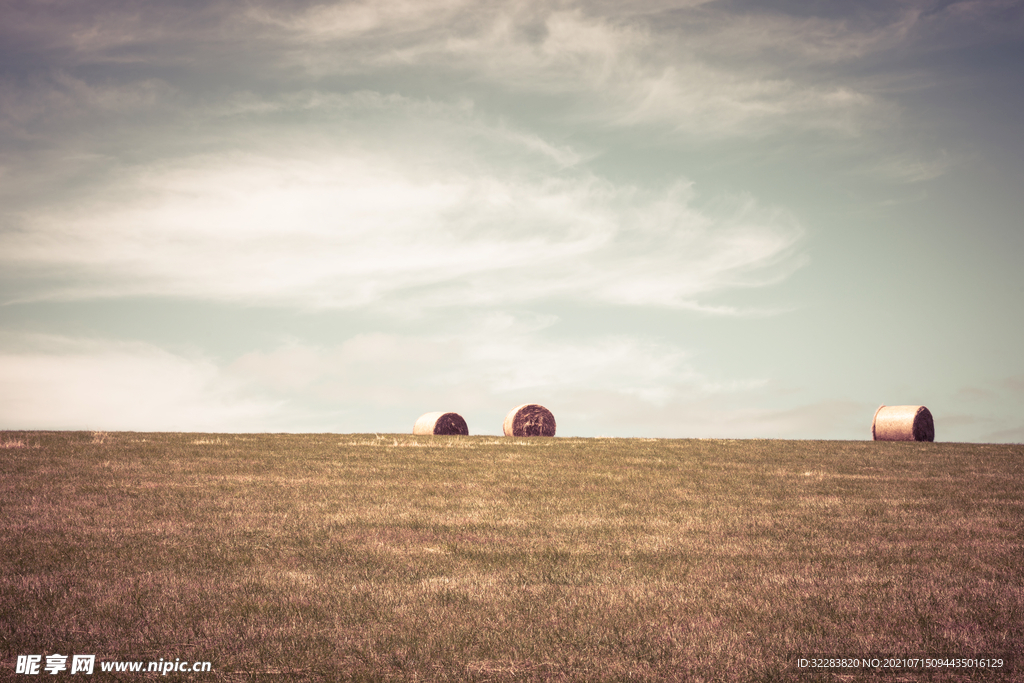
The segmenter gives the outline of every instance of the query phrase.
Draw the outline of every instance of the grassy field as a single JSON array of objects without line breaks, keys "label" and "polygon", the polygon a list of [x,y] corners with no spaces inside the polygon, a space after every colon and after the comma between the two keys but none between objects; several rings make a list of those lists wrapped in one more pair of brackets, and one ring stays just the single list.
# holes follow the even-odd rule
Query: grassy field
[{"label": "grassy field", "polygon": [[[387,435],[242,435],[0,431],[0,639],[3,649],[0,678],[25,681],[66,677],[16,675],[17,655],[96,654],[98,660],[211,661],[212,673],[108,675],[119,680],[470,680],[658,681],[893,680],[880,674],[796,674],[795,655],[1008,654],[1024,645],[1024,446],[923,443],[458,437]],[[906,673],[900,680],[960,680],[961,675]],[[1007,673],[969,680],[1015,680]]]}]

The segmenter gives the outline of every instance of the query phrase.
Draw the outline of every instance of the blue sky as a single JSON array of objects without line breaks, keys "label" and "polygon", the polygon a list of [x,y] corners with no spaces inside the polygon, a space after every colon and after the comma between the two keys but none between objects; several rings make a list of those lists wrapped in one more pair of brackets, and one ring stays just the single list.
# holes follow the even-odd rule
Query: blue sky
[{"label": "blue sky", "polygon": [[497,434],[510,407],[536,401],[555,412],[560,435],[607,436],[863,439],[877,405],[925,404],[935,415],[937,441],[1024,441],[1024,268],[1024,4],[995,0],[816,3],[707,1],[577,2],[95,2],[0,2],[0,429],[407,432],[421,413],[449,409],[465,415],[472,434]]}]

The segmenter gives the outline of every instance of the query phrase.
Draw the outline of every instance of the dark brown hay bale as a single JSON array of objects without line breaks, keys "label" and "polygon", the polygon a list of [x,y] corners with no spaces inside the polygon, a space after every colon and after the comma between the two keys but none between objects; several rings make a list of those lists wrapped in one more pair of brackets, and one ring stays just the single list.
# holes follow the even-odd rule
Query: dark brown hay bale
[{"label": "dark brown hay bale", "polygon": [[503,424],[503,429],[505,436],[527,437],[532,436],[543,436],[554,437],[556,429],[556,423],[553,414],[543,406],[536,404],[524,404],[515,408],[507,414]]},{"label": "dark brown hay bale", "polygon": [[929,410],[923,406],[882,406],[878,408],[873,419],[872,428],[873,440],[902,441],[934,441],[935,432],[933,419]]},{"label": "dark brown hay bale", "polygon": [[468,435],[468,426],[466,422],[459,414],[452,412],[431,412],[423,415],[414,423],[413,435]]}]

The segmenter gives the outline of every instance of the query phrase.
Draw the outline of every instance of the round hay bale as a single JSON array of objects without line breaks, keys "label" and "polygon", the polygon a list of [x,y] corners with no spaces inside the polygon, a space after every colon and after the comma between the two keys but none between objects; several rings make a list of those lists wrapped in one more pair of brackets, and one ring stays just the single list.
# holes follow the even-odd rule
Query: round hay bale
[{"label": "round hay bale", "polygon": [[872,426],[872,440],[901,441],[934,441],[935,430],[932,416],[929,410],[923,406],[886,406],[882,405],[877,410],[874,416]]},{"label": "round hay bale", "polygon": [[466,422],[459,414],[452,412],[433,412],[422,415],[416,421],[413,428],[413,435],[468,435],[468,427]]},{"label": "round hay bale", "polygon": [[536,404],[524,404],[515,408],[508,413],[503,424],[503,429],[505,436],[525,437],[536,436],[554,437],[556,429],[556,423],[553,414],[543,406]]}]

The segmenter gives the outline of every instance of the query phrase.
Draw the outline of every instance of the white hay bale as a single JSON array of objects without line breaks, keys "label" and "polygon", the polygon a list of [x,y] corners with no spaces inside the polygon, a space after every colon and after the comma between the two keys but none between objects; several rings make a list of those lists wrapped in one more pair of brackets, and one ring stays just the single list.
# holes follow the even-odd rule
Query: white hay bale
[{"label": "white hay bale", "polygon": [[459,414],[452,412],[433,412],[422,415],[416,421],[413,428],[413,435],[468,435],[468,427],[466,422]]},{"label": "white hay bale", "polygon": [[554,437],[556,429],[556,423],[553,414],[543,406],[536,404],[524,404],[515,408],[507,414],[503,424],[503,429],[505,436],[525,437],[532,436],[543,436]]},{"label": "white hay bale", "polygon": [[934,441],[935,430],[932,416],[929,410],[923,406],[887,406],[881,405],[874,415],[872,426],[872,436],[874,440],[899,441]]}]

